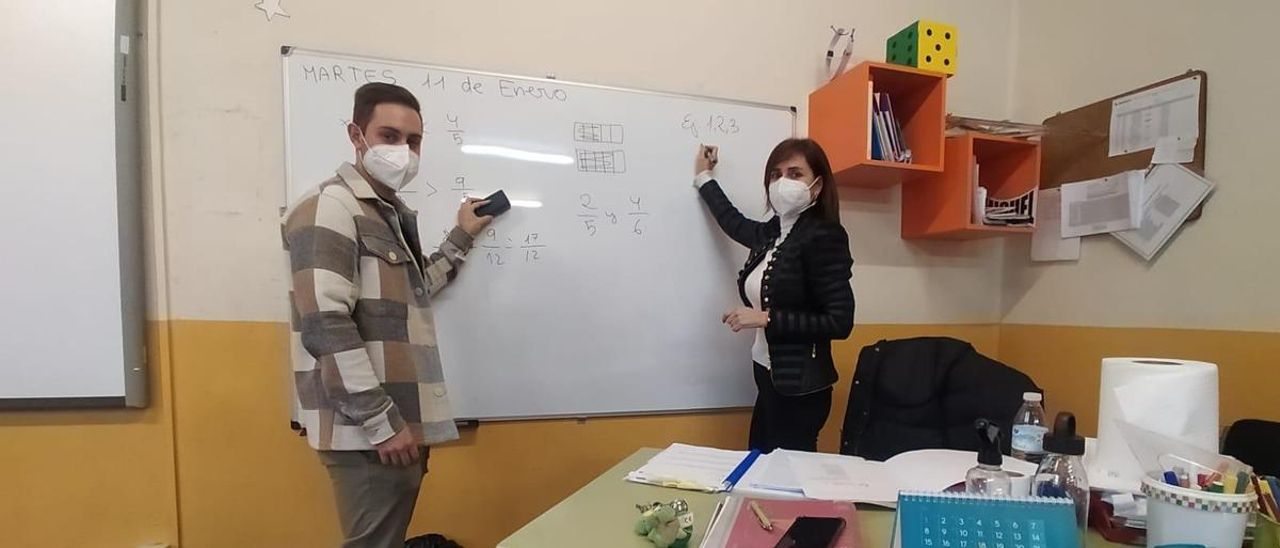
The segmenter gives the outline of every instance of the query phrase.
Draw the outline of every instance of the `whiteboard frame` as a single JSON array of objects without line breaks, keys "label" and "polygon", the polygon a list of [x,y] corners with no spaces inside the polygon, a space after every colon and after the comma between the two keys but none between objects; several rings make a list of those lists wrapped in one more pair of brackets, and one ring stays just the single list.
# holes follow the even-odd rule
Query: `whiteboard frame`
[{"label": "whiteboard frame", "polygon": [[[417,68],[465,72],[486,77],[531,80],[543,80],[595,89],[728,103],[738,105],[789,112],[791,116],[791,136],[796,136],[798,107],[696,94],[691,94],[607,85],[559,79],[554,77],[540,77],[488,71],[400,59],[393,59],[355,54],[347,54],[282,44],[280,48],[282,79],[281,97],[284,126],[283,137],[284,151],[292,150],[288,131],[291,114],[287,93],[289,89],[289,61],[294,53],[300,53],[331,57],[344,60],[394,64]],[[483,422],[503,422],[572,419],[580,421],[597,418],[667,415],[698,413],[740,412],[750,406],[736,407],[716,407],[630,412],[610,412],[583,414],[553,414],[504,417],[460,418],[456,421],[462,427],[474,427]],[[289,191],[287,183],[282,189],[280,210],[283,215],[289,205]],[[289,154],[285,154],[285,182],[289,181],[292,173],[292,161]],[[298,412],[296,401],[290,417],[296,425]]]},{"label": "whiteboard frame", "polygon": [[121,359],[125,393],[119,396],[71,397],[0,398],[0,411],[13,410],[127,408],[144,408],[149,405],[148,368],[146,361],[145,310],[145,270],[143,238],[143,191],[141,167],[143,138],[142,111],[143,86],[139,82],[139,68],[143,61],[143,37],[138,25],[142,18],[142,3],[138,0],[117,0],[113,47],[115,80],[113,88],[115,97],[116,183],[121,306],[120,310],[123,341]]}]

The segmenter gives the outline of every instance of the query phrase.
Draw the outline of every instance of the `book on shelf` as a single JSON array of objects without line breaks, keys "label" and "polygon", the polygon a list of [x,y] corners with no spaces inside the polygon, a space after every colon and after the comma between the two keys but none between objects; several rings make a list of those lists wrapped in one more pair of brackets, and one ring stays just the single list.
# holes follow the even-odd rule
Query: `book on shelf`
[{"label": "book on shelf", "polygon": [[871,159],[899,163],[911,163],[912,159],[911,151],[905,139],[901,122],[896,116],[893,111],[891,99],[888,93],[872,91],[870,95],[869,122],[870,140],[870,147],[869,154]]}]

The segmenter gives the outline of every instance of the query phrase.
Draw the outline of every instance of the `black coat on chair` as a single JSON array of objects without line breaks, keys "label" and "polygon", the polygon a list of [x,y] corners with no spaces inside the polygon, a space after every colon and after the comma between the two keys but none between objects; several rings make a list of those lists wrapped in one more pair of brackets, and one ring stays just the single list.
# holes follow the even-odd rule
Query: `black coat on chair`
[{"label": "black coat on chair", "polygon": [[1011,423],[1022,403],[1024,392],[1041,392],[1027,375],[979,353],[968,342],[942,337],[924,337],[881,342],[862,348],[855,373],[842,432],[841,453],[882,461],[900,453],[920,449],[939,448],[977,451],[979,441],[972,425],[977,418],[986,418],[1000,424],[1002,431],[1002,451],[1009,453]]},{"label": "black coat on chair", "polygon": [[1223,441],[1222,453],[1232,456],[1253,467],[1256,474],[1276,476],[1280,474],[1280,423],[1258,419],[1241,419],[1232,424],[1227,431]]}]

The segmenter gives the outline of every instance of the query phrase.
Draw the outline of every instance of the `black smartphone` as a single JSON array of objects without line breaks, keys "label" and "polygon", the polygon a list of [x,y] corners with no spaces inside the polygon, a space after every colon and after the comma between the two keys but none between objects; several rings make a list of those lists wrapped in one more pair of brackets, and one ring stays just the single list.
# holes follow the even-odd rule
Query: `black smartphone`
[{"label": "black smartphone", "polygon": [[504,213],[511,208],[511,204],[504,191],[500,190],[483,199],[489,203],[475,209],[475,214],[480,217],[489,216],[495,217]]},{"label": "black smartphone", "polygon": [[789,528],[774,548],[829,548],[833,546],[846,525],[845,519],[837,517],[798,517]]}]

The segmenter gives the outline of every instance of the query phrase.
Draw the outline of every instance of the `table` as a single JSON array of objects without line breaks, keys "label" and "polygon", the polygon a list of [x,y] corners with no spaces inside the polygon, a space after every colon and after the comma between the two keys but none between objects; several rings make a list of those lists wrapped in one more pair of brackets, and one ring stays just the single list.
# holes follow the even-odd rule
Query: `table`
[{"label": "table", "polygon": [[[624,480],[627,473],[640,467],[661,450],[644,447],[631,455],[502,541],[498,548],[619,547],[651,548],[652,544],[631,530],[639,514],[634,505],[659,501],[667,502],[680,497],[688,502],[696,520],[691,547],[698,547],[716,506],[727,495],[692,492],[632,483]],[[862,534],[862,546],[866,548],[889,547],[895,515],[892,510],[860,505],[857,515]],[[1124,546],[1107,542],[1091,529],[1085,546],[1092,548]]]}]

